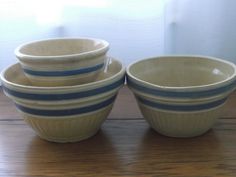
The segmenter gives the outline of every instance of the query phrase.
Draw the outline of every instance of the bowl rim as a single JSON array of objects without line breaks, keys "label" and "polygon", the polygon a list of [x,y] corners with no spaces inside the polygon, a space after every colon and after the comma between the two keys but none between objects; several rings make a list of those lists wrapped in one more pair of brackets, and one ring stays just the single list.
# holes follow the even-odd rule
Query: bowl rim
[{"label": "bowl rim", "polygon": [[[200,55],[160,55],[162,56],[158,56],[147,58],[142,59],[134,62],[128,65],[126,69],[127,76],[139,83],[143,83],[141,84],[155,89],[166,91],[174,91],[179,92],[190,91],[194,91],[207,90],[213,88],[221,87],[228,84],[229,82],[229,84],[235,81],[236,79],[236,67],[234,63],[218,58],[210,56]],[[221,81],[216,82],[209,84],[202,85],[196,86],[187,86],[179,87],[165,86],[161,85],[153,84],[144,80],[138,78],[132,74],[131,75],[130,69],[134,64],[145,61],[150,60],[152,60],[164,58],[177,58],[175,57],[179,58],[183,57],[196,58],[201,58],[214,61],[220,62],[231,66],[234,70],[233,74],[229,77]]]},{"label": "bowl rim", "polygon": [[1,82],[2,80],[2,84],[3,86],[6,84],[12,87],[16,87],[20,89],[26,89],[34,91],[35,89],[35,91],[39,90],[44,91],[55,90],[53,91],[66,90],[71,90],[76,89],[76,88],[81,90],[90,88],[94,88],[94,89],[99,86],[102,86],[111,81],[114,79],[118,78],[120,79],[119,75],[120,76],[123,76],[121,75],[125,74],[125,67],[123,63],[117,59],[111,57],[110,56],[105,65],[105,67],[108,66],[110,61],[114,61],[118,63],[120,66],[121,67],[119,71],[116,73],[112,75],[107,78],[96,81],[91,82],[83,84],[74,85],[68,86],[54,86],[49,87],[45,86],[33,86],[17,84],[9,81],[5,78],[5,73],[12,67],[18,65],[20,65],[20,63],[15,63],[7,67],[1,72],[0,77]]},{"label": "bowl rim", "polygon": [[[15,48],[14,53],[16,57],[20,60],[33,61],[41,61],[41,62],[49,59],[53,61],[58,61],[65,60],[65,56],[67,60],[70,59],[72,59],[76,57],[86,58],[86,56],[91,55],[98,55],[107,52],[109,49],[109,43],[105,40],[96,38],[84,37],[59,37],[57,38],[48,38],[39,40],[35,40],[28,42],[22,44]],[[101,48],[85,52],[73,54],[57,55],[46,56],[42,55],[33,55],[22,53],[20,50],[24,47],[28,45],[29,45],[41,42],[52,41],[62,41],[65,40],[84,40],[95,41],[103,44],[104,46],[101,47]]]}]

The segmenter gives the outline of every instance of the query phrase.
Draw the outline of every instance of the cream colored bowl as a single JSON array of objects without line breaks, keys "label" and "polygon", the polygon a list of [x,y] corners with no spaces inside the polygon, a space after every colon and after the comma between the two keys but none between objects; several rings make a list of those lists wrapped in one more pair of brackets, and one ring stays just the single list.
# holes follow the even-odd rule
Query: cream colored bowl
[{"label": "cream colored bowl", "polygon": [[84,38],[59,38],[55,39],[51,39],[36,41],[20,45],[20,46],[16,48],[15,53],[16,57],[18,58],[24,71],[26,75],[33,84],[39,86],[60,86],[81,84],[90,82],[95,80],[97,76],[103,69],[107,58],[106,54],[109,48],[109,44],[105,41],[100,39]]},{"label": "cream colored bowl", "polygon": [[209,130],[220,116],[222,112],[222,109],[230,93],[235,89],[236,83],[236,69],[234,64],[217,58],[200,56],[164,56],[141,60],[130,65],[127,69],[128,85],[135,95],[142,113],[144,117],[155,130],[164,135],[175,137],[191,137],[200,135]]},{"label": "cream colored bowl", "polygon": [[99,129],[101,125],[107,117],[111,109],[119,89],[122,87],[124,81],[125,69],[123,65],[118,61],[112,58],[107,64],[104,71],[100,73],[95,81],[87,84],[70,86],[52,87],[43,87],[33,86],[29,80],[25,75],[19,64],[15,64],[9,67],[2,72],[1,77],[4,93],[15,102],[17,108],[20,112],[25,120],[35,131],[40,137],[49,141],[60,142],[73,142],[85,139],[95,134]]}]

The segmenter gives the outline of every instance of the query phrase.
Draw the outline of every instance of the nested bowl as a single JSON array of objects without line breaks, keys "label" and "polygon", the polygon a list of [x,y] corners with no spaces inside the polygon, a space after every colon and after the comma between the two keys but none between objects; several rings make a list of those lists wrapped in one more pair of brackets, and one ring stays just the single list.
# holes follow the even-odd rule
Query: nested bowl
[{"label": "nested bowl", "polygon": [[45,87],[33,86],[29,80],[25,75],[20,65],[21,64],[15,64],[9,67],[2,72],[1,77],[4,93],[14,101],[17,108],[20,112],[25,120],[41,138],[55,142],[76,142],[90,137],[96,133],[100,128],[101,125],[107,117],[112,108],[115,99],[118,91],[122,86],[124,81],[125,69],[123,65],[117,60],[111,58],[106,65],[104,71],[99,74],[96,81],[86,84],[70,86],[50,87]]},{"label": "nested bowl", "polygon": [[25,74],[34,85],[39,86],[57,86],[74,85],[86,83],[94,81],[99,73],[103,70],[105,64],[106,58],[107,60],[106,54],[109,48],[109,43],[105,40],[90,38],[57,38],[53,39],[49,39],[31,42],[21,45],[15,49],[15,55],[19,60]]},{"label": "nested bowl", "polygon": [[164,135],[174,137],[192,137],[200,135],[209,130],[221,115],[223,107],[230,93],[234,91],[236,84],[235,80],[236,76],[236,69],[233,63],[212,57],[198,56],[164,56],[145,59],[135,62],[127,67],[128,86],[133,92],[144,117],[153,129]]}]

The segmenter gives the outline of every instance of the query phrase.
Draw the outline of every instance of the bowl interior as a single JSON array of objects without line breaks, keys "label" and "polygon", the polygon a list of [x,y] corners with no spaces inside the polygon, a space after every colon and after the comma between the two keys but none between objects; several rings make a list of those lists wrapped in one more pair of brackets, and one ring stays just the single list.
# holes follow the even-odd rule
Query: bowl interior
[{"label": "bowl interior", "polygon": [[[15,64],[10,67],[3,72],[2,77],[3,78],[8,82],[12,84],[17,84],[21,86],[34,86],[25,75],[19,63],[18,63],[16,64]],[[99,73],[99,74],[95,81],[94,81],[88,84],[97,84],[95,83],[111,77],[116,74],[120,72],[122,68],[122,66],[119,61],[115,60],[116,59],[111,59],[106,65],[104,71]],[[71,87],[69,86],[64,86],[67,87]],[[85,85],[87,84],[83,84],[81,85]],[[39,87],[41,86],[36,86]],[[42,87],[44,87],[43,85]],[[61,87],[63,87],[62,85]]]},{"label": "bowl interior", "polygon": [[215,83],[220,82],[230,77],[235,73],[235,69],[230,63],[219,60],[216,60],[203,57],[199,57],[177,56],[173,56],[169,57],[161,57],[144,60],[137,62],[129,67],[129,71],[131,75],[139,79],[155,85],[170,87],[180,87],[201,86]]},{"label": "bowl interior", "polygon": [[48,40],[38,41],[26,44],[20,47],[19,52],[25,55],[42,56],[57,56],[70,55],[83,53],[92,51],[97,50],[103,48],[107,46],[106,42],[101,40],[95,39],[50,39],[52,40]]}]

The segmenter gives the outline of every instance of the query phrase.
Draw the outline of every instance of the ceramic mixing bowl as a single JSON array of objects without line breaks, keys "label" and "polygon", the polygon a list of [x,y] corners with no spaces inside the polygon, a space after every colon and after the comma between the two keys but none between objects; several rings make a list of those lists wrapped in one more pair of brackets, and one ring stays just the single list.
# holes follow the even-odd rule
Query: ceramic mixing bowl
[{"label": "ceramic mixing bowl", "polygon": [[55,142],[73,142],[82,140],[92,136],[97,132],[111,110],[118,91],[122,86],[124,81],[125,69],[123,65],[118,61],[114,59],[110,59],[106,66],[104,71],[99,74],[96,81],[86,84],[70,86],[52,87],[45,87],[33,86],[27,77],[25,76],[20,64],[15,64],[9,67],[2,72],[1,77],[4,93],[14,101],[17,108],[20,112],[25,120],[35,131],[41,138]]},{"label": "ceramic mixing bowl", "polygon": [[81,84],[90,82],[95,80],[98,74],[103,70],[106,59],[106,54],[109,48],[109,44],[105,41],[100,39],[84,38],[59,38],[55,39],[51,39],[36,41],[20,45],[20,46],[16,48],[15,53],[16,57],[18,58],[23,69],[26,75],[33,84],[37,86],[60,86]]},{"label": "ceramic mixing bowl", "polygon": [[164,56],[141,60],[130,65],[127,69],[128,82],[129,88],[133,91],[143,115],[153,129],[164,135],[175,137],[191,137],[200,135],[209,130],[220,116],[222,112],[222,109],[229,95],[235,88],[236,84],[235,80],[236,72],[235,64],[217,58],[200,56]]}]

